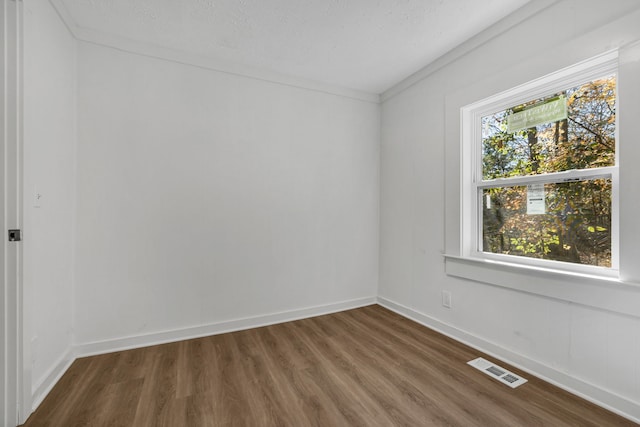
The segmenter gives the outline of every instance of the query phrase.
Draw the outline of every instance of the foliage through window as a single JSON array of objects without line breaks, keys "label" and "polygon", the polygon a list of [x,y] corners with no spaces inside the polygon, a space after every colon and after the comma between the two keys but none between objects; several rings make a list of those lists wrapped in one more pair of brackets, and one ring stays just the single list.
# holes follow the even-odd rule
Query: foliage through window
[{"label": "foliage through window", "polygon": [[616,159],[616,75],[612,73],[505,108],[505,103],[498,111],[481,114],[476,120],[477,132],[477,171],[474,185],[478,210],[478,251],[482,253],[510,255],[602,267],[612,267],[614,252],[614,190],[617,178]]}]

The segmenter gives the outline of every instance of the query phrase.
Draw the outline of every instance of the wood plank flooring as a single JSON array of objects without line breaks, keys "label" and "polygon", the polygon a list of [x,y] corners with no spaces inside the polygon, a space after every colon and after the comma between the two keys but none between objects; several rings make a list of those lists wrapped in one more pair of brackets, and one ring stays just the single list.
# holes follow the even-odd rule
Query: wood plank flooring
[{"label": "wood plank flooring", "polygon": [[630,426],[634,423],[497,361],[502,366],[529,379],[528,383],[513,390],[465,364],[478,356],[491,358],[376,305],[354,310],[261,328],[78,359],[26,423],[25,427],[44,426],[66,427],[81,426],[168,426],[172,427],[227,426],[492,426]]}]

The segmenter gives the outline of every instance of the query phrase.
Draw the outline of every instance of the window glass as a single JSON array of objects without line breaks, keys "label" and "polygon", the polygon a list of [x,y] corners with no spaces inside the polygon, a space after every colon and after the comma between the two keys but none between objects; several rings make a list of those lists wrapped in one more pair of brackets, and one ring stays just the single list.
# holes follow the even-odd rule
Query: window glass
[{"label": "window glass", "polygon": [[616,114],[615,110],[616,80],[615,75],[596,80],[541,99],[537,99],[482,117],[482,178],[486,180],[501,178],[551,173],[575,169],[584,169],[615,165],[615,132]]},{"label": "window glass", "polygon": [[611,267],[611,199],[612,183],[610,179],[594,179],[577,182],[553,183],[526,186],[527,185],[482,189],[483,209],[482,239],[484,251],[488,252],[606,267]]},{"label": "window glass", "polygon": [[609,75],[568,89],[480,116],[481,136],[478,161],[482,165],[475,187],[477,191],[479,223],[477,251],[612,268],[612,243],[614,239],[612,210],[615,181],[616,119],[616,75]]}]

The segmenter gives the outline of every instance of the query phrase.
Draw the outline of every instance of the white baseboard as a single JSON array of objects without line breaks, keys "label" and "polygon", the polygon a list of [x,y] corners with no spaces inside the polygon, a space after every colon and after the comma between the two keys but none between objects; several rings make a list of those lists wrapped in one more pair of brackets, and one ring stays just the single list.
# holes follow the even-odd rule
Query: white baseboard
[{"label": "white baseboard", "polygon": [[32,396],[32,412],[36,410],[50,391],[77,358],[100,354],[166,343],[264,326],[318,316],[376,304],[376,296],[368,297],[311,307],[227,321],[218,323],[156,333],[88,343],[76,345],[69,349],[39,382],[33,389]]},{"label": "white baseboard", "polygon": [[640,424],[640,403],[634,402],[616,394],[579,379],[522,355],[514,352],[462,330],[386,298],[378,296],[377,300],[378,304],[405,317],[502,361],[516,367],[558,387],[635,422]]},{"label": "white baseboard", "polygon": [[328,304],[238,319],[211,324],[141,335],[74,345],[74,353],[76,357],[82,357],[161,344],[213,335],[259,327],[327,314],[375,304],[376,296],[368,297]]},{"label": "white baseboard", "polygon": [[40,379],[35,385],[32,390],[31,407],[32,413],[39,406],[54,386],[68,369],[75,360],[75,355],[70,347],[49,370],[47,374]]},{"label": "white baseboard", "polygon": [[640,404],[636,403],[596,386],[576,378],[478,337],[386,298],[382,297],[368,297],[323,305],[233,320],[213,324],[156,333],[88,343],[76,345],[65,353],[33,389],[32,406],[34,412],[54,386],[68,369],[76,358],[160,344],[259,327],[348,310],[374,304],[376,303],[405,317],[520,369],[635,422],[640,423]]}]

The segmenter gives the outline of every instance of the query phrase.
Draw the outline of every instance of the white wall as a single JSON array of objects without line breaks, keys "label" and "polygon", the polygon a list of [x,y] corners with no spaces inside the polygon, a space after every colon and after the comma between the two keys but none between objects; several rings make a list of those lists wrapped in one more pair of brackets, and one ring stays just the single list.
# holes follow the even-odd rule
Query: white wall
[{"label": "white wall", "polygon": [[[72,296],[75,177],[74,170],[75,160],[75,42],[48,1],[30,0],[24,2],[24,189],[23,212],[24,218],[23,265],[25,348],[25,374],[31,377],[31,391],[37,401],[71,359],[73,300]],[[40,208],[34,207],[35,191],[42,195]]]},{"label": "white wall", "polygon": [[[638,240],[636,197],[630,190],[637,185],[636,165],[640,160],[640,151],[637,146],[640,77],[638,47],[628,44],[640,38],[640,4],[635,1],[587,1],[567,0],[558,2],[517,26],[506,31],[440,68],[398,86],[383,96],[381,145],[381,242],[379,298],[382,303],[580,393],[640,421],[640,308],[640,286],[606,285],[579,287],[579,281],[557,279],[558,289],[537,295],[536,286],[544,287],[546,278],[516,274],[510,287],[492,285],[492,276],[483,281],[465,280],[445,274],[444,252],[455,255],[459,245],[459,111],[461,99],[470,103],[620,46],[620,116],[622,185],[621,210],[623,275],[626,281],[640,282],[636,267],[640,252],[631,242]],[[441,306],[441,290],[452,291],[453,307],[447,310]]]},{"label": "white wall", "polygon": [[[636,117],[640,75],[634,49],[626,44],[640,38],[638,2],[563,1],[412,85],[389,92],[382,108],[382,133],[378,106],[360,100],[188,66],[81,42],[75,63],[73,40],[46,1],[30,0],[25,2],[25,247],[24,273],[27,339],[38,337],[26,345],[36,400],[53,383],[70,357],[72,325],[76,348],[101,351],[194,332],[208,332],[207,326],[248,318],[247,323],[313,312],[318,306],[339,307],[366,301],[375,295],[378,278],[378,240],[380,236],[379,295],[383,303],[561,383],[626,414],[640,419],[640,319],[638,315],[462,279],[446,276],[442,254],[452,239],[451,224],[455,223],[456,171],[449,167],[451,149],[459,141],[446,137],[455,118],[448,103],[465,91],[497,92],[620,45],[626,62],[619,86],[637,95],[621,101],[621,115]],[[632,140],[632,130],[621,129],[622,151],[630,163],[640,157],[623,139]],[[447,310],[439,305],[442,288],[453,292],[453,309]],[[621,217],[632,218],[633,202],[624,202]],[[41,208],[31,206],[35,188],[43,195]],[[637,250],[622,255],[629,261],[640,255]],[[622,187],[631,189],[636,181],[627,178]],[[631,229],[625,240],[637,239],[636,229]],[[612,300],[623,294],[613,290]],[[381,184],[377,164],[381,160]]]},{"label": "white wall", "polygon": [[76,341],[80,346],[108,341],[105,348],[123,345],[123,338],[141,336],[133,345],[168,336],[162,333],[254,317],[376,297],[378,266],[378,222],[379,104],[194,67],[81,42],[78,49],[78,172],[76,302]]}]

